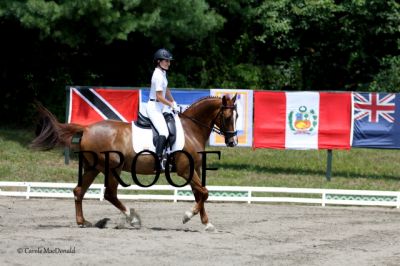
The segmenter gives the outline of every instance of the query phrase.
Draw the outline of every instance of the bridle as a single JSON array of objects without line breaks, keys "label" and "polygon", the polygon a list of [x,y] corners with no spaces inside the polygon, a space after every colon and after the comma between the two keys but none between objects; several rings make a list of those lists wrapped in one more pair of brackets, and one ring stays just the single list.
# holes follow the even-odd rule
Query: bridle
[{"label": "bridle", "polygon": [[[235,136],[237,136],[237,130],[233,131],[227,130],[225,129],[225,125],[224,118],[222,114],[224,110],[229,109],[235,110],[236,112],[237,108],[236,105],[228,106],[221,105],[221,106],[217,114],[212,121],[212,125],[210,126],[192,117],[186,115],[182,112],[179,113],[184,117],[189,119],[195,123],[200,125],[203,127],[207,128],[220,135],[225,137],[225,140]],[[216,126],[216,123],[215,123],[219,116],[220,120],[220,124],[221,126],[220,128]]]},{"label": "bridle", "polygon": [[[233,111],[237,111],[237,109],[236,105],[230,106],[226,106],[222,105],[218,113],[214,119],[213,122],[213,131],[220,135],[224,136],[226,140],[232,137],[237,136],[237,130],[233,131],[230,131],[225,129],[225,122],[224,118],[222,114],[224,110],[229,109],[230,109]],[[218,116],[220,118],[220,122],[221,128],[219,128],[214,124]]]}]

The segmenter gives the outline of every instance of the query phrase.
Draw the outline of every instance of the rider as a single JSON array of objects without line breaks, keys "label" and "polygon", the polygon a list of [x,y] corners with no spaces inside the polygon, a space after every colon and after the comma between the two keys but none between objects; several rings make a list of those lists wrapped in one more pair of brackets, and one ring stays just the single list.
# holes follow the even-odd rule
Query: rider
[{"label": "rider", "polygon": [[167,125],[163,115],[163,111],[164,107],[168,107],[174,111],[178,111],[178,107],[168,87],[167,88],[168,83],[166,73],[173,58],[172,54],[167,50],[162,48],[155,52],[153,59],[155,66],[151,81],[151,87],[149,96],[149,100],[147,104],[146,111],[149,118],[152,122],[159,134],[159,135],[156,141],[156,153],[160,160],[162,170],[164,166],[162,158],[163,152],[169,133]]}]

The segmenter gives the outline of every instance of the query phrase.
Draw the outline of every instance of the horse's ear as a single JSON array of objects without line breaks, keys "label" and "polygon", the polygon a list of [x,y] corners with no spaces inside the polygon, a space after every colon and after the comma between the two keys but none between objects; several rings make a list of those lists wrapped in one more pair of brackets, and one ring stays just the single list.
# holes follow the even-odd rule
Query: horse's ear
[{"label": "horse's ear", "polygon": [[236,102],[237,94],[236,92],[234,96],[232,99],[233,102],[235,103]]},{"label": "horse's ear", "polygon": [[227,100],[225,94],[222,98],[222,104],[223,106],[227,106]]}]

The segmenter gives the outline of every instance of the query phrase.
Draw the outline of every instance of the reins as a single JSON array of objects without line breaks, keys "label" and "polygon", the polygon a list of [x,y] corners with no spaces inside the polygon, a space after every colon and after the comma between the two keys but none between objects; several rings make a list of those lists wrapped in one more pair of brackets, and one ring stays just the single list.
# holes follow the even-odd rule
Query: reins
[{"label": "reins", "polygon": [[[194,118],[184,114],[183,112],[179,112],[179,114],[186,118],[203,127],[207,128],[220,135],[221,135],[221,131],[215,126],[215,122],[216,118],[214,118],[213,122],[213,126],[211,127],[204,123]],[[217,115],[218,116],[219,112]]]},{"label": "reins", "polygon": [[[218,117],[224,109],[236,109],[236,106],[224,106],[222,105],[219,110],[219,111],[212,121],[212,126],[210,126],[200,121],[199,120],[184,114],[183,112],[179,112],[179,114],[186,118],[203,127],[207,128],[216,133],[222,136],[228,137],[227,136],[228,134],[232,136],[233,136],[237,135],[237,131],[228,131],[222,130],[218,127],[215,124],[216,121]],[[221,116],[221,125],[223,124],[222,119],[223,119]]]}]

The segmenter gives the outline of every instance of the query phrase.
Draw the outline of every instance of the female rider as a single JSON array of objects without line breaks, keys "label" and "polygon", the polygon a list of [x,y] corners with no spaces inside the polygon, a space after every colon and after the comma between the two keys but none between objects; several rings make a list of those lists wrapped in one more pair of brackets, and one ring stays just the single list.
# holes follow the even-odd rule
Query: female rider
[{"label": "female rider", "polygon": [[169,68],[171,61],[173,58],[172,54],[167,49],[160,49],[155,52],[153,60],[155,65],[155,68],[152,77],[149,98],[146,109],[147,115],[152,122],[159,134],[159,135],[156,141],[156,153],[160,160],[162,170],[164,166],[162,158],[163,152],[169,133],[167,125],[163,115],[164,107],[168,107],[174,111],[178,111],[178,107],[172,96],[171,92],[167,86],[168,84],[166,72]]}]

